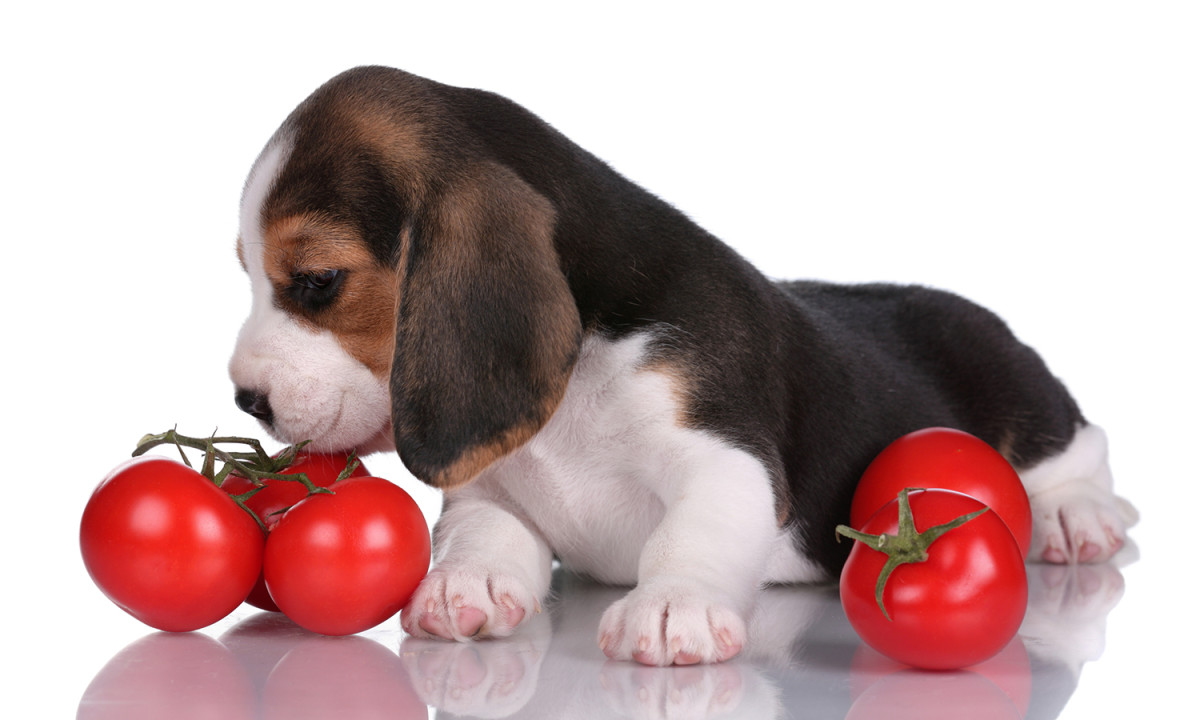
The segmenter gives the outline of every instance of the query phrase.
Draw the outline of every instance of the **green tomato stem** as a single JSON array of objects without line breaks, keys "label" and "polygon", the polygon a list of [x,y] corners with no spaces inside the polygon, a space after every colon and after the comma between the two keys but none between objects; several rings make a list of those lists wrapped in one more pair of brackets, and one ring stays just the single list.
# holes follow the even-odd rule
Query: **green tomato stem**
[{"label": "green tomato stem", "polygon": [[923,488],[904,488],[897,497],[899,509],[898,527],[896,535],[871,535],[844,525],[836,526],[837,534],[863,543],[875,550],[888,556],[876,583],[876,601],[889,623],[891,618],[884,604],[883,596],[887,581],[895,569],[901,565],[922,562],[928,559],[928,548],[943,535],[988,511],[988,506],[946,522],[930,528],[923,532],[917,532],[908,496],[910,490]]}]

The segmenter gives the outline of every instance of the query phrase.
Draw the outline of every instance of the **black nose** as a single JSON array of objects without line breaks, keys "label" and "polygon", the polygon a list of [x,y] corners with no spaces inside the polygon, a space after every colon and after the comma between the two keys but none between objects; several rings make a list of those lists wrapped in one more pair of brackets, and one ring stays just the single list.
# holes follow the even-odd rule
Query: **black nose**
[{"label": "black nose", "polygon": [[273,413],[267,395],[253,390],[237,389],[235,396],[235,403],[239,408],[267,425],[271,425],[273,421]]}]

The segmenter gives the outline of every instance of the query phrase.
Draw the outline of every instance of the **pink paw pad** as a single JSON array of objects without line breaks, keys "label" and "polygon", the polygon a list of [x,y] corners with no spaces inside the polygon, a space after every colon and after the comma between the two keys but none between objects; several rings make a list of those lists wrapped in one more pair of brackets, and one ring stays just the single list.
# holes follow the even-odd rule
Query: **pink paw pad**
[{"label": "pink paw pad", "polygon": [[486,614],[480,609],[473,607],[456,605],[456,621],[460,634],[466,637],[473,637],[478,634],[483,627],[487,620]]}]

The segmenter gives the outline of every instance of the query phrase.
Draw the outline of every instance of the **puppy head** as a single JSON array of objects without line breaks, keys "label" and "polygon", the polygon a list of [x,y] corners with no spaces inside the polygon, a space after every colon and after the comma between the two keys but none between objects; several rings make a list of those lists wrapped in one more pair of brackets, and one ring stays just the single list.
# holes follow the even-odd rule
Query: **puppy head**
[{"label": "puppy head", "polygon": [[272,435],[285,442],[312,440],[314,449],[358,449],[361,454],[395,446],[413,475],[442,488],[467,482],[491,462],[523,443],[545,423],[560,401],[581,340],[580,320],[554,246],[555,212],[551,203],[510,169],[494,160],[454,109],[455,92],[398,71],[368,67],[343,74],[319,89],[288,118],[256,162],[243,193],[238,255],[251,280],[253,303],[229,365],[239,406],[257,416]]}]

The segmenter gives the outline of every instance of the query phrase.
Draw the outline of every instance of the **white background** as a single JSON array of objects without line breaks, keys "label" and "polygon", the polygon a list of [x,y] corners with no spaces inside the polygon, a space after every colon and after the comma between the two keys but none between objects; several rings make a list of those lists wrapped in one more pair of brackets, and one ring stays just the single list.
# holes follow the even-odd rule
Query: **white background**
[{"label": "white background", "polygon": [[[2,654],[20,667],[0,678],[4,705],[29,696],[48,708],[38,717],[69,717],[92,674],[141,628],[93,589],[78,558],[76,523],[92,486],[148,431],[259,433],[234,407],[225,365],[250,297],[233,252],[239,194],[251,161],[286,113],[326,78],[356,64],[389,64],[448,83],[486,88],[512,97],[733,245],[772,276],[932,284],[959,292],[996,310],[1063,376],[1089,417],[1109,430],[1118,490],[1136,503],[1144,518],[1134,533],[1143,558],[1125,570],[1126,596],[1111,615],[1105,656],[1088,666],[1064,718],[1182,707],[1191,655],[1147,655],[1200,640],[1192,602],[1177,579],[1197,566],[1188,542],[1198,501],[1195,246],[1200,233],[1200,24],[1194,2],[1026,2],[654,3],[342,2],[275,3],[22,3],[0,15],[2,223],[6,296],[3,387],[4,513]],[[377,457],[368,464],[413,491],[433,514],[439,501],[406,476],[396,458]]]}]

